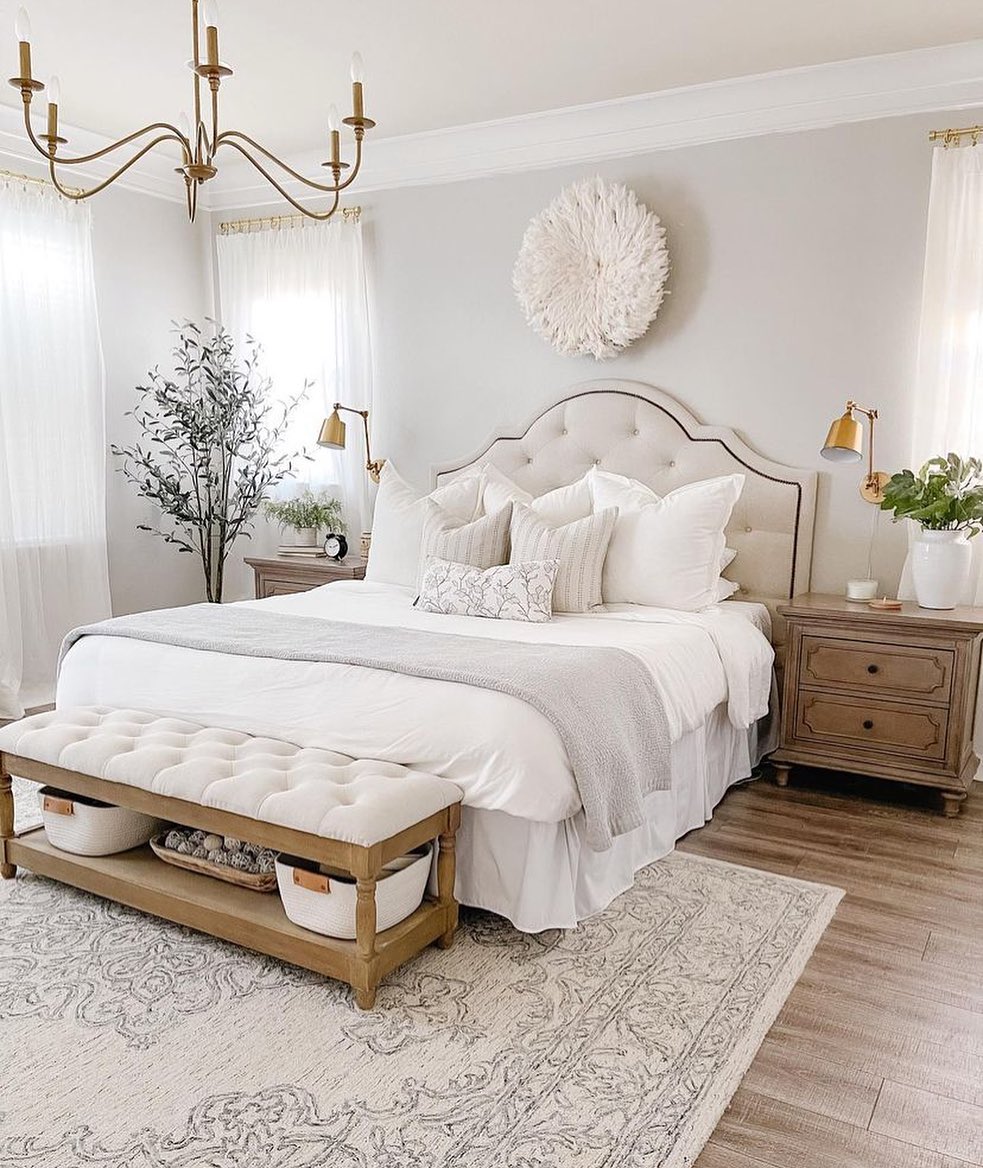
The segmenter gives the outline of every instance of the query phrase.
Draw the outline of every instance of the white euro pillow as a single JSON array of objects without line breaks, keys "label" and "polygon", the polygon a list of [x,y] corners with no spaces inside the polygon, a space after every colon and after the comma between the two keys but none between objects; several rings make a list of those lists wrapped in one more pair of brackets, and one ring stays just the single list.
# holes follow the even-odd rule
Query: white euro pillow
[{"label": "white euro pillow", "polygon": [[373,518],[372,537],[365,579],[375,582],[417,587],[419,578],[421,545],[426,511],[425,502],[429,499],[462,523],[470,522],[481,514],[483,479],[479,476],[455,480],[439,487],[426,496],[419,493],[400,476],[391,462],[387,460],[382,469]]},{"label": "white euro pillow", "polygon": [[745,481],[742,473],[686,484],[662,498],[638,481],[595,470],[588,474],[595,512],[617,506],[618,516],[605,561],[602,588],[605,603],[629,603],[688,611],[704,608],[720,599],[719,578],[725,551],[725,529]]}]

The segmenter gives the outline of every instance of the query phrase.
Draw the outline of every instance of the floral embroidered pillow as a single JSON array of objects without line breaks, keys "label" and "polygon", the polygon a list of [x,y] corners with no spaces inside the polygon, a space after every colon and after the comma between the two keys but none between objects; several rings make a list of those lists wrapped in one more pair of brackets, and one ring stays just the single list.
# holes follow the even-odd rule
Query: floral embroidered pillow
[{"label": "floral embroidered pillow", "polygon": [[498,566],[482,569],[430,556],[425,565],[417,606],[427,612],[529,622],[545,622],[551,619],[553,589],[559,567],[559,559],[550,559]]}]

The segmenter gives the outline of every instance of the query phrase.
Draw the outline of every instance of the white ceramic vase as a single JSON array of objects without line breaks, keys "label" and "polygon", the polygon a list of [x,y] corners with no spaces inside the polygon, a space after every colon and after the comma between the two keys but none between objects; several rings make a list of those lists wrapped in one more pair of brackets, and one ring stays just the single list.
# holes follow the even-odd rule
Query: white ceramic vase
[{"label": "white ceramic vase", "polygon": [[921,529],[912,549],[912,574],[915,593],[919,606],[928,609],[952,609],[961,602],[971,569],[972,549],[965,531],[933,530]]},{"label": "white ceramic vase", "polygon": [[291,532],[289,543],[295,546],[302,547],[317,547],[319,531],[314,528],[293,528]]}]

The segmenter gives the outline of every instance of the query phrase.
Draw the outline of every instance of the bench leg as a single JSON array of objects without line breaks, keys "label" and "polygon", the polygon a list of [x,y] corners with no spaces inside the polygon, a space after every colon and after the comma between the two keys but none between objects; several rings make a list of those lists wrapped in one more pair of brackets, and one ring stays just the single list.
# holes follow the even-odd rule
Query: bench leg
[{"label": "bench leg", "polygon": [[456,845],[454,829],[440,835],[437,867],[438,893],[439,902],[451,915],[451,925],[437,941],[439,948],[446,949],[452,947],[457,921],[457,906],[454,895],[456,868]]},{"label": "bench leg", "polygon": [[[367,878],[358,878],[357,883],[356,922],[356,948],[359,965],[367,968],[374,960],[377,923],[376,886],[376,877]],[[368,1010],[374,1007],[376,996],[376,986],[368,986],[364,988],[356,987],[356,1003],[361,1010]]]},{"label": "bench leg", "polygon": [[14,801],[12,789],[12,779],[5,766],[2,757],[0,757],[0,852],[4,857],[0,865],[0,878],[7,880],[14,878],[16,874],[16,866],[5,860],[4,842],[14,836]]}]

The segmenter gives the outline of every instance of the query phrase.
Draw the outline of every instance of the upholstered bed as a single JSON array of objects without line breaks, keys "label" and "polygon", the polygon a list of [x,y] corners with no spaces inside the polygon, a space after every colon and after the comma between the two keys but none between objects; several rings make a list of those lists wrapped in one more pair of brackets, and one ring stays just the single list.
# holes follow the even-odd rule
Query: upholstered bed
[{"label": "upholstered bed", "polygon": [[770,747],[768,718],[756,721],[761,701],[741,717],[742,668],[759,670],[775,604],[808,587],[816,477],[766,461],[730,431],[701,426],[678,403],[654,388],[630,382],[596,382],[581,387],[535,420],[519,437],[499,437],[469,460],[438,468],[434,481],[445,484],[489,463],[534,495],[574,482],[592,466],[636,479],[663,494],[680,485],[740,471],[746,483],[727,530],[727,543],[738,552],[727,574],[742,585],[738,596],[703,613],[612,611],[559,616],[544,626],[437,615],[413,607],[414,590],[385,583],[344,582],[294,596],[249,603],[272,611],[384,628],[434,629],[453,635],[562,644],[618,646],[644,661],[665,701],[674,728],[668,789],[652,791],[645,799],[644,822],[601,852],[588,846],[583,812],[562,743],[543,716],[514,697],[451,682],[343,664],[231,655],[110,636],[87,635],[68,652],[59,681],[58,705],[129,706],[368,758],[395,761],[454,780],[464,791],[457,886],[459,900],[503,914],[524,930],[574,926],[631,884],[637,869],[670,851],[679,835],[704,823],[730,784],[746,778],[763,750]]}]

